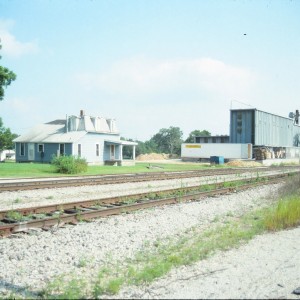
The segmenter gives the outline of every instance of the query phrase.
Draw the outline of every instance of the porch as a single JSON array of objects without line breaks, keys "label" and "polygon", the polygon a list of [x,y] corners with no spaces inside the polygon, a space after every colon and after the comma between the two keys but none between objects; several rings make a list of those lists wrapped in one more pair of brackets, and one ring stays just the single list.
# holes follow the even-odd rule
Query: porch
[{"label": "porch", "polygon": [[123,160],[106,160],[104,161],[104,165],[119,166],[134,166],[135,164],[135,160],[125,159]]},{"label": "porch", "polygon": [[[120,141],[104,140],[104,145],[106,149],[106,154],[104,158],[104,165],[125,166],[134,166],[135,164],[135,148],[137,144],[136,142],[127,141],[119,140]],[[124,159],[123,147],[126,146],[132,147],[131,157],[125,158]]]}]

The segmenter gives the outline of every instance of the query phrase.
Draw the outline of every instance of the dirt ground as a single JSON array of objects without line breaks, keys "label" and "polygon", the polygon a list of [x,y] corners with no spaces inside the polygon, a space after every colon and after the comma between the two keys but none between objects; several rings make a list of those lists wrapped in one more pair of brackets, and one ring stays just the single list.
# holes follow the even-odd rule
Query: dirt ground
[{"label": "dirt ground", "polygon": [[155,160],[165,160],[169,159],[170,156],[167,154],[161,153],[163,154],[155,153],[151,153],[147,154],[142,154],[137,157],[136,158],[137,161],[147,161],[152,160],[150,161]]},{"label": "dirt ground", "polygon": [[[163,154],[155,153],[151,153],[147,154],[142,154],[137,157],[136,156],[136,161],[146,162],[165,163],[172,163],[193,164],[200,164],[200,163],[194,162],[184,162],[179,158],[175,159],[171,158],[169,154],[161,153]],[[259,162],[251,161],[233,160],[226,163],[225,164],[226,166],[237,167],[258,167],[263,165]],[[201,163],[202,164],[210,164],[208,163]]]}]

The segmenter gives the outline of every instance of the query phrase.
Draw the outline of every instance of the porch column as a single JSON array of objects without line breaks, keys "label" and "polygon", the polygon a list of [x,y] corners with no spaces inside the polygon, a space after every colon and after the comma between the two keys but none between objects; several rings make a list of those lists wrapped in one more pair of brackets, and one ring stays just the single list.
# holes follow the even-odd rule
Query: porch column
[{"label": "porch column", "polygon": [[135,160],[135,148],[136,146],[134,144],[133,149],[133,160]]},{"label": "porch column", "polygon": [[120,148],[120,155],[119,159],[122,160],[123,160],[123,146],[121,143]]}]

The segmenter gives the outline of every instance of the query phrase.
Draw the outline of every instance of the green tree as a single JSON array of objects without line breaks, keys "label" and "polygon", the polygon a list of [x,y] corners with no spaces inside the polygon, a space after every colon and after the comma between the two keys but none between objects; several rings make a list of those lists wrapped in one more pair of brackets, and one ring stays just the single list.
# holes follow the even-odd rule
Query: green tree
[{"label": "green tree", "polygon": [[10,129],[3,126],[3,122],[1,118],[0,119],[0,151],[7,149],[13,149],[14,147],[13,139],[14,139],[19,135],[11,133]]},{"label": "green tree", "polygon": [[[157,151],[157,146],[153,141],[149,140],[144,142],[142,141],[130,139],[131,138],[127,139],[123,137],[121,137],[121,140],[125,140],[134,142],[138,143],[138,144],[135,151],[136,157],[140,155],[140,154],[153,153],[153,152],[156,153]],[[133,150],[131,146],[124,146],[123,149],[123,157],[132,157],[133,153],[132,152]]]},{"label": "green tree", "polygon": [[[132,146],[128,146],[124,145],[122,151],[123,158],[127,158],[128,159],[133,157],[133,148]],[[134,140],[129,138],[129,139],[122,137],[120,139],[125,141],[129,141],[134,142]]]},{"label": "green tree", "polygon": [[136,156],[141,155],[139,154],[156,153],[158,152],[158,147],[156,143],[152,140],[151,139],[149,140],[144,142],[140,141],[135,141],[139,144],[138,145],[136,149]]},{"label": "green tree", "polygon": [[[16,78],[16,74],[8,69],[9,68],[4,67],[0,65],[0,100],[1,102],[4,98],[4,88],[5,88],[12,83],[11,82],[15,80]],[[2,47],[0,43],[0,45],[0,50]],[[1,55],[0,58],[1,60]],[[0,41],[1,43],[1,39]]]},{"label": "green tree", "polygon": [[160,131],[151,138],[150,141],[151,142],[157,145],[157,151],[161,153],[176,154],[180,155],[182,139],[183,134],[179,127],[174,127],[172,126],[167,129],[165,128],[160,129]]},{"label": "green tree", "polygon": [[186,138],[185,143],[194,143],[195,141],[195,137],[198,136],[211,136],[211,133],[209,131],[205,130],[193,130],[189,135],[187,139]]}]

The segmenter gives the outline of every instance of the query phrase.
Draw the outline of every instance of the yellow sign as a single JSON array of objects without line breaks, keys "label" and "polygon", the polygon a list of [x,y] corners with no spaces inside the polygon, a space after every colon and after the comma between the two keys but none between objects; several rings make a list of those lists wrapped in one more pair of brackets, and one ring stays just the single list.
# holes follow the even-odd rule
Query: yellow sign
[{"label": "yellow sign", "polygon": [[190,145],[185,145],[186,148],[201,148],[201,145],[197,144],[188,144]]}]

